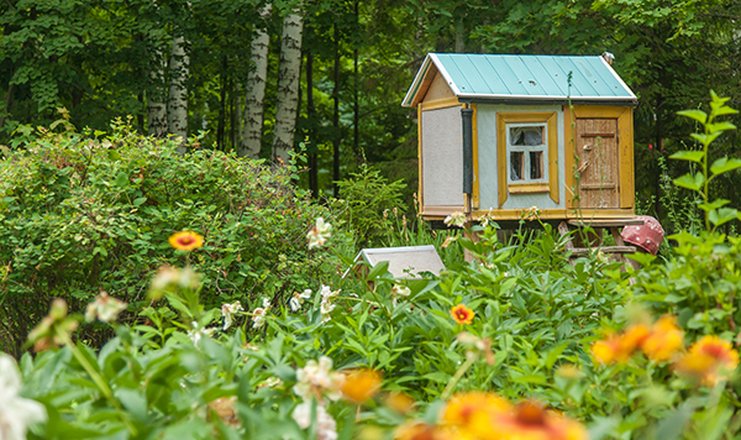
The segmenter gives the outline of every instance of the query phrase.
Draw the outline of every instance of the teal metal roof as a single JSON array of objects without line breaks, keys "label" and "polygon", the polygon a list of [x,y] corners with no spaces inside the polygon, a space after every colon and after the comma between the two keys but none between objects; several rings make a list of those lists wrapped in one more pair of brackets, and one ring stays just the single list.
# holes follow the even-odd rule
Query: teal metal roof
[{"label": "teal metal roof", "polygon": [[[461,99],[499,101],[564,101],[570,99],[574,101],[606,101],[613,103],[636,104],[637,98],[602,56],[536,55],[466,54],[452,54],[430,53],[425,59],[401,105],[414,106],[425,93],[424,80],[432,65],[439,71],[455,95]],[[571,87],[567,78],[571,72]]]}]

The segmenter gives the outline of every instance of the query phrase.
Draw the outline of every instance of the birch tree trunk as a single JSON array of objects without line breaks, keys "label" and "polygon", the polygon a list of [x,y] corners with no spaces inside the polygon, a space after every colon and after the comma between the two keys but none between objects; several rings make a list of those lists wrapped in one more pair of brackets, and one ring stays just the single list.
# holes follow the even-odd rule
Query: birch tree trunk
[{"label": "birch tree trunk", "polygon": [[297,7],[285,17],[283,22],[281,52],[280,57],[278,90],[275,129],[275,137],[273,145],[273,153],[275,158],[287,161],[289,151],[293,148],[298,106],[298,95],[301,61],[301,49],[303,25],[303,17]]},{"label": "birch tree trunk", "polygon": [[186,51],[186,41],[183,35],[174,37],[173,41],[170,62],[170,71],[171,77],[170,81],[169,98],[167,105],[167,119],[169,132],[175,135],[180,136],[184,139],[187,137],[188,125],[188,95],[187,82],[189,74],[189,58]]},{"label": "birch tree trunk", "polygon": [[[264,27],[256,30],[251,42],[251,55],[254,68],[249,71],[246,82],[246,96],[244,114],[244,120],[240,135],[240,144],[238,150],[238,155],[243,156],[258,157],[261,147],[264,109],[264,101],[266,80],[268,64],[269,38],[267,31]],[[259,12],[261,19],[266,20],[271,13],[272,6],[269,2]]]},{"label": "birch tree trunk", "polygon": [[155,50],[148,76],[149,84],[147,92],[147,109],[148,133],[153,136],[160,137],[164,137],[168,131],[167,104],[167,90],[165,78],[166,60],[161,50]]}]

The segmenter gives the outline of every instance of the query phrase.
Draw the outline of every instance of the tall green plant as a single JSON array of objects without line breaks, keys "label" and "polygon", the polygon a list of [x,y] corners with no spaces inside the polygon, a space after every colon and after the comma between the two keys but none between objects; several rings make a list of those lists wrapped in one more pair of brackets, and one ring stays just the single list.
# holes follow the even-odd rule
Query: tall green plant
[{"label": "tall green plant", "polygon": [[713,230],[722,225],[736,219],[741,219],[741,215],[736,208],[726,206],[731,202],[726,199],[718,199],[710,201],[709,186],[712,181],[722,174],[741,168],[741,159],[724,156],[716,160],[710,164],[709,151],[709,146],[725,131],[737,129],[735,125],[727,121],[717,121],[717,118],[738,113],[738,111],[726,105],[730,98],[719,96],[711,89],[710,114],[698,109],[680,111],[678,114],[692,119],[700,123],[704,130],[700,133],[691,133],[691,137],[700,143],[702,149],[698,151],[692,150],[684,150],[671,155],[671,159],[684,160],[697,164],[700,169],[696,172],[691,171],[674,180],[675,185],[694,191],[700,195],[702,202],[698,206],[705,212],[705,229]]}]

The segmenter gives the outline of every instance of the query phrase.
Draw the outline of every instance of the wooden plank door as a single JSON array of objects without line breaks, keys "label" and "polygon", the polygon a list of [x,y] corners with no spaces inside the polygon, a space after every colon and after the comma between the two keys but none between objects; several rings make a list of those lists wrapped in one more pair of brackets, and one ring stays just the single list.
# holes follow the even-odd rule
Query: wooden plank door
[{"label": "wooden plank door", "polygon": [[620,208],[619,193],[619,176],[618,119],[584,119],[578,118],[576,122],[576,155],[578,159],[578,175],[577,184],[579,199],[578,205],[583,209]]}]

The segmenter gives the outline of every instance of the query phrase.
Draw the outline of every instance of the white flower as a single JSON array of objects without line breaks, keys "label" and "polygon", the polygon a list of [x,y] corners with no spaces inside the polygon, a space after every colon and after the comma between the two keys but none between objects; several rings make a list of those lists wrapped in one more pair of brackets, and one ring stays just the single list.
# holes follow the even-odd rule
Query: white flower
[{"label": "white flower", "polygon": [[[336,430],[336,422],[323,405],[317,403],[316,410],[316,415],[317,419],[316,428],[316,438],[319,440],[336,440],[338,437]],[[294,409],[292,416],[301,429],[307,429],[311,424],[311,402],[304,401]]]},{"label": "white flower", "polygon": [[310,298],[312,293],[312,289],[305,289],[302,293],[294,292],[292,297],[289,301],[289,307],[292,312],[298,311],[301,307],[304,301]]},{"label": "white flower", "polygon": [[127,304],[115,298],[110,296],[105,292],[101,292],[95,299],[95,301],[89,304],[86,309],[85,318],[86,322],[90,322],[97,319],[103,322],[108,322],[115,321],[120,313],[127,309]]},{"label": "white flower", "polygon": [[18,396],[21,388],[21,376],[14,359],[4,353],[0,353],[0,439],[7,440],[26,440],[26,432],[29,425],[46,421],[47,417],[45,407],[36,401]]},{"label": "white flower", "polygon": [[456,226],[461,228],[465,225],[467,218],[465,213],[458,211],[450,214],[444,220],[444,224],[448,226]]},{"label": "white flower", "polygon": [[322,322],[327,322],[330,318],[329,314],[334,310],[335,306],[332,302],[333,297],[339,296],[340,290],[332,291],[329,286],[322,285],[320,293],[322,299],[320,305],[320,312],[322,316]]},{"label": "white flower", "polygon": [[391,292],[393,296],[399,296],[408,297],[411,293],[411,289],[405,286],[396,284],[392,286]]},{"label": "white flower", "polygon": [[207,336],[211,336],[216,330],[216,328],[201,328],[199,323],[193,320],[192,325],[193,329],[187,332],[187,334],[190,338],[194,344],[198,344],[202,337]]},{"label": "white flower", "polygon": [[340,388],[344,380],[343,374],[332,371],[333,362],[329,357],[323,356],[317,361],[313,360],[308,361],[305,367],[296,370],[297,383],[292,390],[305,400],[310,400],[313,396],[321,401],[322,396],[326,395],[330,400],[337,400],[341,395]]},{"label": "white flower", "polygon": [[262,307],[255,308],[252,312],[252,323],[253,321],[252,329],[257,329],[261,328],[265,323],[265,319],[267,314],[271,307],[270,299],[264,297]]},{"label": "white flower", "polygon": [[240,302],[236,300],[234,303],[228,304],[229,303],[222,304],[221,311],[222,315],[224,319],[223,330],[227,330],[233,323],[234,315],[244,310]]},{"label": "white flower", "polygon": [[315,224],[310,230],[307,234],[308,244],[308,248],[311,249],[323,246],[326,243],[327,239],[331,237],[331,231],[332,227],[330,223],[325,223],[324,218],[320,217],[316,219]]}]

